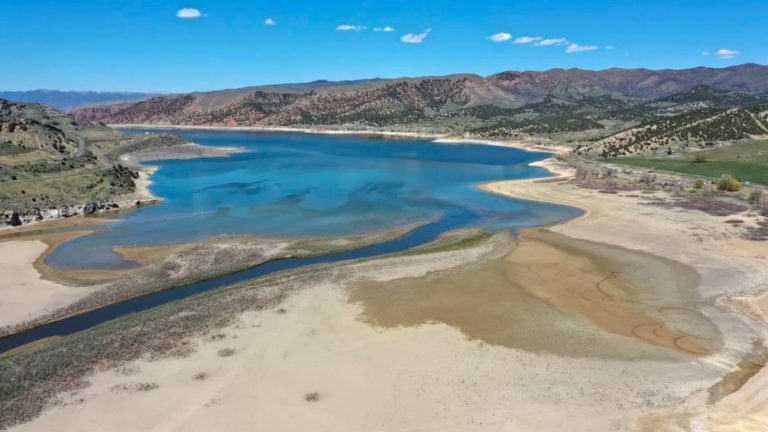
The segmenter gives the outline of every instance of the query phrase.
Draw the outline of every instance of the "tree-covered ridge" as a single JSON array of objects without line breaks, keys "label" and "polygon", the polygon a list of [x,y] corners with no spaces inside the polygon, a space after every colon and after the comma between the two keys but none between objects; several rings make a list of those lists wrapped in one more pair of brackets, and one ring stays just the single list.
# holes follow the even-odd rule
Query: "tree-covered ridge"
[{"label": "tree-covered ridge", "polygon": [[740,140],[758,136],[768,135],[768,104],[753,105],[755,106],[718,109],[714,108],[705,108],[642,123],[592,143],[578,147],[577,153],[598,155],[602,157],[616,157],[644,153],[672,153],[680,149],[692,148],[705,148],[717,142]]}]

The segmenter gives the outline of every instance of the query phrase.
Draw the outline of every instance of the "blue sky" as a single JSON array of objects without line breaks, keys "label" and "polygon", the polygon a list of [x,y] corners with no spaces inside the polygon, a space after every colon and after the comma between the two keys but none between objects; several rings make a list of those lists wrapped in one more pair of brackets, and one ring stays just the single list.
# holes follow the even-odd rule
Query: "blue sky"
[{"label": "blue sky", "polygon": [[0,90],[52,89],[157,91],[170,92],[219,89],[271,83],[431,75],[470,72],[486,75],[506,70],[542,70],[555,67],[597,69],[616,67],[684,68],[702,65],[718,67],[749,62],[768,64],[768,0],[718,1],[647,0],[489,1],[381,0],[319,2],[308,0],[281,1],[181,0],[0,0]]}]

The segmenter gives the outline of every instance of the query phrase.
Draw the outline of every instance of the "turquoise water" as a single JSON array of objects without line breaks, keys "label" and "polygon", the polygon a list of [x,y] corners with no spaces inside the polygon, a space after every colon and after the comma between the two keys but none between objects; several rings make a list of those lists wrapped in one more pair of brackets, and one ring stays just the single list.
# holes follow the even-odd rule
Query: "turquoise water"
[{"label": "turquoise water", "polygon": [[547,171],[527,164],[548,157],[546,153],[528,152],[510,148],[471,144],[439,144],[417,139],[388,139],[360,136],[339,136],[295,133],[200,131],[173,131],[191,141],[209,146],[243,146],[247,152],[224,157],[150,162],[159,167],[153,178],[152,192],[167,199],[162,204],[119,213],[117,222],[98,226],[95,233],[64,243],[47,258],[47,264],[60,269],[102,269],[128,267],[132,265],[113,252],[113,246],[146,246],[191,241],[221,234],[253,234],[269,237],[323,237],[381,231],[424,220],[441,221],[441,229],[478,226],[490,231],[511,230],[553,223],[577,216],[580,212],[573,208],[508,199],[478,191],[477,184],[493,180],[529,178],[547,176]]}]

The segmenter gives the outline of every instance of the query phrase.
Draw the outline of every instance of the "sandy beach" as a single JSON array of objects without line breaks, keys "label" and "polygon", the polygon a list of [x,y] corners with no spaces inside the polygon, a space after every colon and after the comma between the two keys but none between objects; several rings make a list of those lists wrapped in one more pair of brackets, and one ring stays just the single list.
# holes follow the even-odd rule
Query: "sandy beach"
[{"label": "sandy beach", "polygon": [[40,273],[35,267],[35,263],[51,248],[51,244],[39,239],[26,239],[5,241],[0,242],[0,255],[4,256],[0,264],[0,272],[4,277],[0,278],[0,327],[13,325],[33,319],[74,302],[90,293],[90,289],[86,287],[73,287],[43,279]]},{"label": "sandy beach", "polygon": [[[765,306],[768,289],[768,243],[745,240],[740,230],[724,222],[724,218],[695,211],[677,209],[673,210],[647,205],[647,201],[630,192],[618,195],[604,194],[598,190],[582,188],[563,182],[529,180],[488,184],[482,187],[491,192],[537,201],[554,202],[580,207],[587,212],[581,217],[564,224],[552,227],[551,231],[563,234],[573,238],[586,239],[642,251],[690,265],[702,276],[698,288],[700,295],[726,307],[763,339],[766,334]],[[768,398],[764,397],[762,389],[768,378],[768,371],[759,367],[743,386],[714,405],[704,406],[696,395],[692,395],[684,406],[645,417],[638,417],[637,427],[646,431],[683,430],[714,430],[743,431],[768,429]],[[540,163],[558,173],[562,179],[571,173],[551,160]],[[738,351],[744,350],[741,355],[748,356],[747,346],[732,348]],[[733,364],[726,364],[731,368],[738,368]]]},{"label": "sandy beach", "polygon": [[[756,430],[767,425],[768,401],[757,395],[768,373],[750,362],[767,332],[768,252],[767,244],[743,239],[743,228],[699,211],[648,204],[666,199],[665,192],[609,194],[567,182],[571,170],[552,159],[533,163],[556,174],[548,179],[494,182],[480,186],[483,190],[511,197],[573,206],[585,210],[582,216],[557,226],[523,231],[518,241],[503,235],[447,247],[329,267],[317,273],[307,269],[308,281],[269,310],[238,312],[233,323],[187,341],[193,351],[180,357],[143,357],[90,375],[86,387],[60,394],[40,417],[13,429],[21,431],[47,430],[61,425],[84,430],[205,430],[226,425],[226,429],[331,430],[549,431],[658,431],[695,430],[700,423],[714,430]],[[78,300],[84,291],[41,279],[33,265],[47,249],[40,239],[21,239],[0,243],[10,253],[23,251],[10,265],[25,275],[21,283],[1,287],[18,297],[31,287],[38,294],[9,316],[9,321],[46,312],[50,308]],[[470,142],[558,152],[557,148],[436,137],[443,143]],[[164,157],[155,150],[125,157],[123,162],[151,171],[140,162]],[[146,265],[146,250],[116,249],[127,258]],[[185,245],[155,251],[165,260],[176,260]],[[220,248],[215,239],[193,247]],[[144,171],[141,180],[146,193],[151,172]]]},{"label": "sandy beach", "polygon": [[[141,359],[91,375],[86,388],[66,393],[37,419],[13,429],[21,431],[47,430],[60,425],[85,430],[207,430],[220,426],[232,430],[260,428],[283,430],[409,430],[476,431],[757,430],[765,426],[766,400],[758,395],[767,372],[757,369],[742,387],[707,406],[713,389],[753,351],[766,326],[730,309],[730,304],[753,305],[768,280],[765,244],[739,239],[734,227],[702,212],[644,205],[643,199],[605,193],[548,179],[495,183],[483,186],[494,192],[529,199],[578,205],[586,211],[580,218],[545,230],[526,230],[517,246],[507,240],[482,241],[453,250],[373,260],[317,272],[307,284],[269,311],[240,313],[234,324],[190,340],[194,352],[181,358]],[[554,169],[552,160],[541,164]],[[700,423],[711,429],[695,429]]]}]

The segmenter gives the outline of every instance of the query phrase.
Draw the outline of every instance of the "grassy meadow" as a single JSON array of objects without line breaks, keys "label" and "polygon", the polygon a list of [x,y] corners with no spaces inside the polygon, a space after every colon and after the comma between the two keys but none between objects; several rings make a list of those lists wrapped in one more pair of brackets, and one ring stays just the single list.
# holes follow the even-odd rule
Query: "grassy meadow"
[{"label": "grassy meadow", "polygon": [[649,168],[689,175],[711,178],[718,178],[723,174],[729,174],[741,180],[764,185],[768,185],[768,140],[757,140],[747,142],[737,143],[727,147],[711,149],[698,152],[694,155],[700,156],[697,161],[692,154],[683,158],[624,158],[606,159],[605,161],[614,164]]}]

